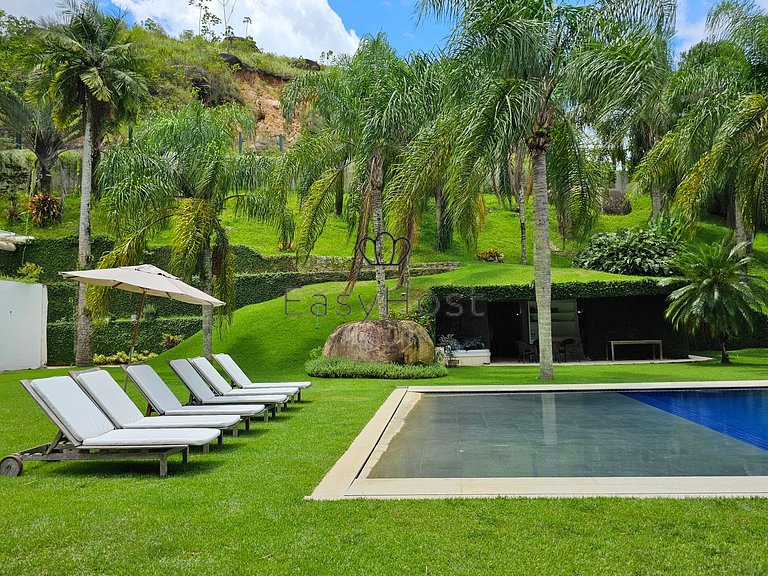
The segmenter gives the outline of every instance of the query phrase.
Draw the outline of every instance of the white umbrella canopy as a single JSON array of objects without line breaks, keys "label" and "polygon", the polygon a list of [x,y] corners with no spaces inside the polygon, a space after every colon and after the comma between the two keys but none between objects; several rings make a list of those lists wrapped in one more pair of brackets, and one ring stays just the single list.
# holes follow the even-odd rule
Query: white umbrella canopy
[{"label": "white umbrella canopy", "polygon": [[61,272],[62,276],[83,283],[114,288],[146,295],[162,297],[187,303],[199,305],[210,305],[216,307],[224,305],[225,303],[186,283],[167,272],[153,265],[144,264],[142,265],[103,269]]},{"label": "white umbrella canopy", "polygon": [[[226,303],[182,281],[177,277],[153,265],[143,264],[143,265],[101,269],[61,272],[62,276],[82,283],[112,288],[142,294],[131,343],[129,359],[130,364],[134,352],[145,299],[147,295],[167,298],[191,304],[216,307],[224,305]],[[124,388],[127,383],[127,377]]]}]

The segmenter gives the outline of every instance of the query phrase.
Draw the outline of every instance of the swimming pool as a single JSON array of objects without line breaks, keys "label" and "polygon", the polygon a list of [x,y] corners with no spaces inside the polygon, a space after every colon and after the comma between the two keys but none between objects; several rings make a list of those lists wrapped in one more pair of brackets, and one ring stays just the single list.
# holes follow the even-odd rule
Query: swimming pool
[{"label": "swimming pool", "polygon": [[397,389],[315,492],[314,497],[548,496],[616,495],[657,496],[768,495],[768,388],[765,381],[723,383],[602,385],[584,386],[414,387]]}]

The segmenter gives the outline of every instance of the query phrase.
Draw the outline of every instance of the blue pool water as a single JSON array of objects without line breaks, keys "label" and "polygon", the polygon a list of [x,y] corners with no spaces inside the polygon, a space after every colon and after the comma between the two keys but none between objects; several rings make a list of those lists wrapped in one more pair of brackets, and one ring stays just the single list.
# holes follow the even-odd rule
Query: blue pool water
[{"label": "blue pool water", "polygon": [[370,478],[490,477],[735,476],[768,476],[768,389],[694,390],[615,392],[475,393],[425,393],[407,415],[403,424],[369,474]]},{"label": "blue pool water", "polygon": [[761,389],[745,389],[739,390],[727,389],[699,390],[648,391],[624,393],[629,397],[708,428],[768,451],[768,393]]}]

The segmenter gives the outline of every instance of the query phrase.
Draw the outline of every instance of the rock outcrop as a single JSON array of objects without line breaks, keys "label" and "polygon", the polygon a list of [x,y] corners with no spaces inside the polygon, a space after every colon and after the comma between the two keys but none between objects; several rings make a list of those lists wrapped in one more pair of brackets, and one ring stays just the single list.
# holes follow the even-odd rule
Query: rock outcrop
[{"label": "rock outcrop", "polygon": [[323,349],[323,355],[327,357],[338,357],[356,360],[380,362],[392,362],[402,364],[428,364],[433,362],[435,357],[435,347],[426,329],[415,321],[378,320],[347,323],[338,327],[328,338]]}]

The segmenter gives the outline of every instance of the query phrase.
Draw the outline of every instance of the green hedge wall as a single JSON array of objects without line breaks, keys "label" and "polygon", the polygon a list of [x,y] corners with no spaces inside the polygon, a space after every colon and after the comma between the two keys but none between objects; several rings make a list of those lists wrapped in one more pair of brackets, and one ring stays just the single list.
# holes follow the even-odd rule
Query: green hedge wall
[{"label": "green hedge wall", "polygon": [[[163,333],[181,335],[186,338],[201,330],[201,319],[196,317],[180,317],[178,318],[165,318],[142,322],[137,342],[137,350],[147,350],[158,353],[162,351],[161,340]],[[93,349],[94,354],[105,354],[110,355],[120,351],[128,352],[133,331],[134,323],[128,320],[116,320],[99,326],[94,330]],[[74,361],[74,324],[70,322],[57,322],[48,324],[48,365],[71,365]]]},{"label": "green hedge wall", "polygon": [[[610,282],[601,281],[557,283],[552,285],[552,299],[595,298],[650,295],[666,295],[677,289],[678,285],[660,286],[657,280],[651,279]],[[436,286],[432,288],[432,292],[441,299],[445,299],[448,295],[453,295],[455,299],[474,299],[491,302],[500,301],[535,300],[535,293],[533,283],[523,285],[465,286]]]}]

